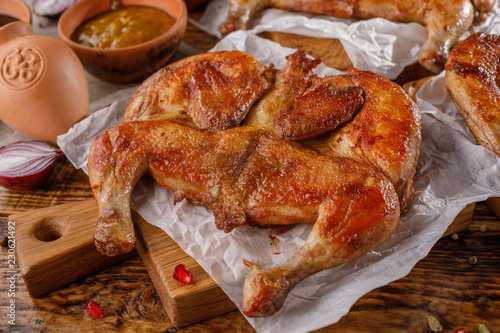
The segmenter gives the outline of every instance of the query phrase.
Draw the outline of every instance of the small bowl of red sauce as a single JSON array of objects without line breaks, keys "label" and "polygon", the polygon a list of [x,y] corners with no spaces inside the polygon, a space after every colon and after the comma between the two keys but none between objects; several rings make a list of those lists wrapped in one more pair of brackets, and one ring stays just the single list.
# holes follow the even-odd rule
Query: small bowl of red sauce
[{"label": "small bowl of red sauce", "polygon": [[58,22],[58,37],[69,46],[79,57],[84,67],[90,74],[104,81],[114,83],[130,83],[142,81],[158,69],[166,65],[174,54],[185,33],[187,24],[187,9],[183,0],[82,0],[75,3],[63,12]]}]

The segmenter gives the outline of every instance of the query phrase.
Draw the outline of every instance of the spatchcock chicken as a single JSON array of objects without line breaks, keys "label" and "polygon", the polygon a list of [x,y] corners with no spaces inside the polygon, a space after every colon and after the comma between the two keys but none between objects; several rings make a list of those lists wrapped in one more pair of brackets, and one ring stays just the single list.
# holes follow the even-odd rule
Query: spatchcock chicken
[{"label": "spatchcock chicken", "polygon": [[493,152],[500,157],[500,52],[500,35],[474,33],[458,44],[452,51],[446,64],[445,73],[445,85],[459,112],[465,120],[468,127],[478,143]]},{"label": "spatchcock chicken", "polygon": [[472,24],[477,10],[478,17],[483,19],[492,9],[496,0],[437,0],[343,0],[337,1],[325,0],[229,0],[229,12],[226,21],[222,23],[219,29],[222,34],[226,35],[236,30],[246,29],[252,18],[260,11],[269,7],[311,14],[331,16],[341,18],[357,18],[362,19],[379,18],[406,23],[411,22],[422,24],[428,32],[428,38],[423,50],[419,57],[419,63],[431,72],[438,73],[442,71],[450,50],[458,41],[461,35],[469,29]]},{"label": "spatchcock chicken", "polygon": [[111,256],[130,251],[134,246],[135,238],[130,209],[131,192],[143,174],[154,178],[159,185],[175,193],[175,202],[185,199],[195,205],[204,205],[213,212],[217,228],[226,232],[245,224],[263,227],[277,227],[303,223],[314,224],[305,245],[282,266],[264,269],[245,259],[250,271],[243,288],[243,313],[248,316],[270,316],[281,308],[289,292],[302,280],[315,273],[350,261],[377,247],[390,237],[398,225],[400,214],[408,208],[413,194],[413,178],[420,151],[421,133],[421,116],[418,107],[402,88],[377,74],[353,69],[340,76],[319,77],[312,72],[322,60],[309,58],[302,50],[287,56],[287,65],[281,70],[261,64],[249,54],[239,51],[223,51],[196,55],[163,68],[144,82],[133,95],[123,117],[123,123],[100,134],[91,147],[88,162],[90,183],[99,208],[99,217],[94,235],[96,246],[101,253]]}]

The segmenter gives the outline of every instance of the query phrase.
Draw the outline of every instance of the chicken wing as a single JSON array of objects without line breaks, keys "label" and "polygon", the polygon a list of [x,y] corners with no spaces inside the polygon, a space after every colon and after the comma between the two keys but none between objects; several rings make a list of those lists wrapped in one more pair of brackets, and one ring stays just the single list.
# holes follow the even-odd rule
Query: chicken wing
[{"label": "chicken wing", "polygon": [[481,33],[474,33],[456,46],[452,51],[446,64],[445,85],[459,112],[465,120],[468,127],[475,138],[478,144],[492,151],[500,157],[500,62],[500,36]]},{"label": "chicken wing", "polygon": [[174,191],[176,201],[186,198],[194,204],[204,205],[213,211],[217,227],[227,232],[238,226],[248,223],[266,226],[302,223],[314,223],[313,229],[305,244],[284,266],[263,271],[250,262],[251,272],[245,283],[244,296],[244,313],[250,316],[267,316],[279,310],[289,292],[299,281],[316,272],[333,267],[358,257],[379,245],[393,233],[399,222],[399,202],[392,183],[381,173],[368,166],[344,158],[328,157],[305,150],[300,145],[276,137],[268,132],[246,127],[241,127],[213,133],[201,132],[186,126],[167,121],[142,121],[118,125],[99,135],[91,147],[88,164],[90,181],[99,209],[99,219],[95,234],[97,249],[108,257],[129,251],[133,245],[133,226],[130,217],[130,195],[138,179],[147,173],[164,188]]},{"label": "chicken wing", "polygon": [[264,66],[257,62],[254,57],[247,53],[236,51],[230,52],[220,52],[206,53],[183,59],[158,71],[141,84],[132,97],[123,117],[123,122],[139,120],[170,120],[185,124],[198,129],[214,131],[238,126],[247,114],[253,104],[260,99],[271,86],[274,81],[274,70]]},{"label": "chicken wing", "polygon": [[[229,12],[227,20],[221,25],[219,29],[223,35],[239,29],[246,29],[248,23],[257,12],[265,8],[270,7],[311,14],[326,15],[342,18],[348,18],[353,17],[363,19],[367,19],[379,17],[394,21],[419,23],[426,27],[428,34],[428,39],[419,58],[420,65],[436,74],[442,71],[451,47],[457,43],[460,36],[469,29],[473,22],[474,16],[474,7],[470,0],[456,0],[452,1],[440,0],[344,0],[337,1],[321,0],[229,0]],[[496,0],[475,0],[477,6],[483,16],[490,11]]]}]

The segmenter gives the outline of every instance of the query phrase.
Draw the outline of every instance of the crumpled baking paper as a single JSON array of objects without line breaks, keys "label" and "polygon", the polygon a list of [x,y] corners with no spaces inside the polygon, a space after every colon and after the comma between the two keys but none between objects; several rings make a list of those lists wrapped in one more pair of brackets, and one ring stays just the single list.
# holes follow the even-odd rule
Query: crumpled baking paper
[{"label": "crumpled baking paper", "polygon": [[[475,144],[444,88],[442,74],[428,82],[418,94],[418,104],[423,114],[423,124],[421,157],[415,177],[415,195],[410,209],[401,219],[397,231],[386,243],[356,260],[336,268],[317,273],[301,282],[289,295],[282,309],[273,316],[266,318],[247,318],[248,322],[259,332],[306,332],[336,323],[359,298],[370,291],[407,275],[417,262],[425,257],[456,216],[467,204],[484,200],[491,196],[500,196],[500,160],[491,152]],[[242,226],[229,233],[225,233],[215,228],[213,215],[205,208],[192,206],[183,201],[174,206],[172,193],[161,188],[148,178],[143,178],[133,192],[132,206],[145,220],[163,229],[190,255],[204,268],[240,309],[242,304],[242,286],[249,269],[241,261],[246,258],[264,268],[283,264],[304,242],[311,229],[311,225],[299,225],[279,236],[278,247],[270,238],[271,230]],[[112,125],[119,123],[129,98],[122,98],[108,107],[96,112],[75,126],[66,134],[58,137],[58,143],[74,166],[85,170],[88,150],[96,135]],[[271,41],[260,38],[249,32],[239,31],[225,37],[214,50],[230,50],[237,49],[249,52],[264,64],[273,63],[280,69],[285,65],[285,56],[294,51]],[[336,75],[337,71],[321,65],[317,71],[318,75]]]},{"label": "crumpled baking paper", "polygon": [[[416,62],[427,39],[427,31],[422,25],[415,23],[398,23],[379,18],[366,20],[348,19],[342,19],[321,15],[312,15],[276,9],[266,9],[257,13],[249,24],[248,31],[257,34],[263,32],[285,32],[309,37],[339,39],[354,67],[359,69],[373,71],[390,79],[394,79],[403,71],[405,67]],[[219,26],[226,20],[229,9],[229,0],[212,0],[208,5],[203,15],[198,21],[190,20],[190,22],[209,34],[220,38]],[[500,25],[500,3],[497,2],[493,14],[488,16],[484,22],[475,22],[470,32],[481,31],[491,33],[492,29]],[[461,37],[466,38],[468,32]]]}]

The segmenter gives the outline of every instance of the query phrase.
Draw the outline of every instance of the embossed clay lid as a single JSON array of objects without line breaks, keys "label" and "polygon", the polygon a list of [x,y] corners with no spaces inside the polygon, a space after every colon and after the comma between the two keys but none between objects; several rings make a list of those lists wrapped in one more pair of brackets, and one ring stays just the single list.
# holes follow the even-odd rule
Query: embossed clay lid
[{"label": "embossed clay lid", "polygon": [[88,89],[83,67],[78,58],[70,48],[60,41],[50,37],[39,35],[33,35],[32,27],[28,23],[22,22],[12,22],[0,28],[0,99],[3,103],[0,107],[0,118],[7,126],[29,138],[46,142],[53,145],[57,145],[57,136],[66,133],[73,124],[88,116],[89,110]]}]

